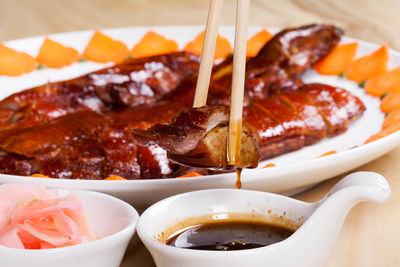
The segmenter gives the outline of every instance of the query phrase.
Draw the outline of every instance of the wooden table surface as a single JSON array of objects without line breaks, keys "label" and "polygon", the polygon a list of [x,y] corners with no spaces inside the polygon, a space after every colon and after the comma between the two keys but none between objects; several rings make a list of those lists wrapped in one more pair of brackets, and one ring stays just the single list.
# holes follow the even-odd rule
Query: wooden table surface
[{"label": "wooden table surface", "polygon": [[[155,25],[204,25],[207,16],[208,0],[84,0],[0,0],[0,41],[38,35],[78,30],[130,26]],[[353,208],[346,220],[344,226],[326,266],[338,267],[400,266],[400,178],[400,148],[358,169],[365,171],[375,171],[385,176],[392,186],[392,196],[386,204],[360,204]],[[250,19],[250,25],[283,27],[296,26],[313,22],[324,22],[333,23],[345,29],[347,35],[387,45],[400,51],[400,1],[394,0],[288,0],[282,1],[252,0]],[[155,266],[149,254],[140,243],[127,251],[122,267],[148,267]],[[307,201],[319,200],[341,177],[337,177],[295,197]],[[233,25],[235,0],[226,0],[221,24]]]}]

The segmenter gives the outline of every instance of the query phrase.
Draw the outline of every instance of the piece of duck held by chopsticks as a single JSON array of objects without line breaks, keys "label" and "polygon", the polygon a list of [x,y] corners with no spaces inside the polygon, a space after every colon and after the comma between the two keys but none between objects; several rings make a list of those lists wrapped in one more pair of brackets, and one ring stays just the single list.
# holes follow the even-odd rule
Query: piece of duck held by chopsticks
[{"label": "piece of duck held by chopsticks", "polygon": [[[189,166],[225,170],[235,168],[227,163],[227,142],[229,118],[229,111],[227,107],[223,106],[204,106],[199,108],[191,108],[184,111],[177,116],[171,124],[158,124],[147,130],[133,129],[132,132],[135,137],[140,139],[147,144],[157,144],[166,150],[169,158],[177,163]],[[260,157],[257,140],[252,130],[244,124],[241,140],[240,163],[235,167],[242,168],[257,168]]]}]

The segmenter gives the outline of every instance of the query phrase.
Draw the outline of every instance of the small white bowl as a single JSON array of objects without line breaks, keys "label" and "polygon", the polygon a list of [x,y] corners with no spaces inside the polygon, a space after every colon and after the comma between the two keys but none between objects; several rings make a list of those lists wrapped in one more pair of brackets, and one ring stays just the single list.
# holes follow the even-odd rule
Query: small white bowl
[{"label": "small white bowl", "polygon": [[[335,242],[347,214],[351,207],[361,201],[385,202],[391,194],[390,186],[381,175],[369,172],[360,172],[349,175],[340,181],[322,200],[315,203],[307,203],[279,195],[263,192],[229,189],[218,189],[198,191],[177,195],[163,200],[148,208],[140,217],[137,228],[138,235],[149,250],[155,262],[158,267],[191,267],[220,266],[241,267],[245,266],[258,267],[270,266],[289,267],[297,266],[318,267],[323,266]],[[170,229],[175,225],[178,230],[188,226],[185,222],[194,218],[207,216],[208,221],[225,219],[228,214],[238,213],[261,216],[267,216],[264,220],[283,217],[294,223],[303,224],[290,237],[280,242],[264,247],[244,250],[230,251],[213,251],[186,249],[169,246],[161,242],[166,240],[175,230]],[[197,221],[193,224],[205,223]]]},{"label": "small white bowl", "polygon": [[[17,249],[0,246],[0,266],[9,267],[114,267],[118,267],[121,262],[128,244],[134,233],[139,216],[136,210],[128,204],[114,197],[100,193],[88,191],[74,191],[78,194],[91,227],[99,238],[98,240],[68,247],[50,249],[32,250]],[[66,190],[58,190],[60,196],[66,195],[70,192]]]}]

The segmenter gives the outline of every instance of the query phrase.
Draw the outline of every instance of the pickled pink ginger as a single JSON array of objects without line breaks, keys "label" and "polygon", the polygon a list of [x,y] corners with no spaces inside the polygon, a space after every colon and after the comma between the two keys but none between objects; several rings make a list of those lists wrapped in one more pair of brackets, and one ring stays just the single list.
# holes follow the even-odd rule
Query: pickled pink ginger
[{"label": "pickled pink ginger", "polygon": [[96,236],[90,227],[83,210],[82,205],[77,195],[73,193],[64,197],[59,197],[57,191],[47,189],[39,185],[13,184],[4,184],[0,186],[0,246],[23,249],[44,249],[62,247],[74,245],[96,240]]}]

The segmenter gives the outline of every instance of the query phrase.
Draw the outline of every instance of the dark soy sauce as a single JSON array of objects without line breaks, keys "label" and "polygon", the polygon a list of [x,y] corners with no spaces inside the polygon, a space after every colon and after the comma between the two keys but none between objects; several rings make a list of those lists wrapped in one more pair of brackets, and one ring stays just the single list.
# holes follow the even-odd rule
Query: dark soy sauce
[{"label": "dark soy sauce", "polygon": [[172,246],[182,248],[201,250],[211,250],[218,251],[239,250],[257,248],[267,246],[271,244],[279,242],[289,237],[294,232],[285,228],[261,222],[239,222],[232,221],[228,222],[209,223],[193,226],[169,238],[166,244]]}]

